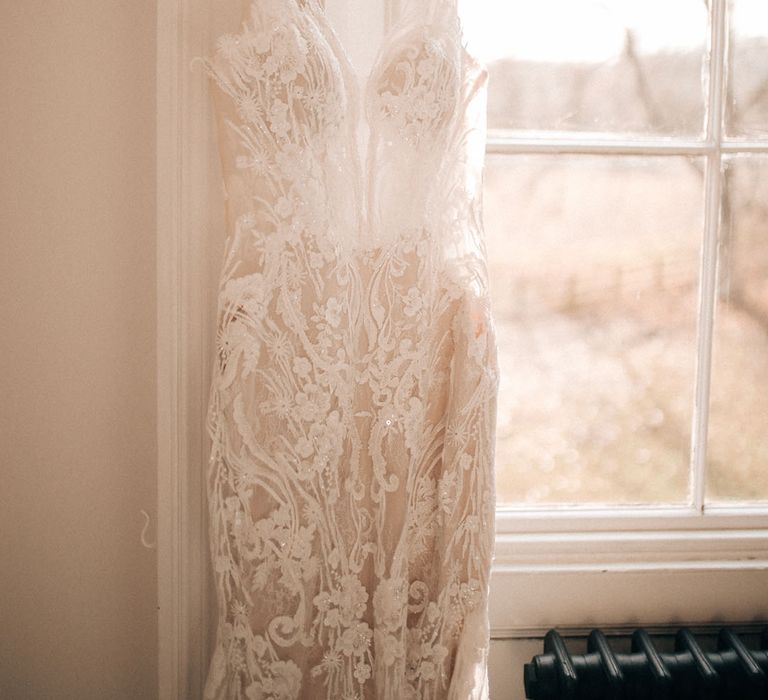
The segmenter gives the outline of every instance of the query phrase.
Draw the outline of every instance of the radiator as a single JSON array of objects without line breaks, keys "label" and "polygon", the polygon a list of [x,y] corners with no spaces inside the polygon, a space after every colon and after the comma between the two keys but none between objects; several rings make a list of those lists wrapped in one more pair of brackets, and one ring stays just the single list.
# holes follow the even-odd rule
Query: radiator
[{"label": "radiator", "polygon": [[732,629],[725,627],[719,631],[716,652],[706,652],[688,629],[682,628],[675,634],[674,653],[660,653],[647,631],[638,628],[631,636],[631,653],[616,653],[602,631],[594,630],[589,634],[586,654],[571,655],[561,635],[556,630],[550,630],[544,640],[544,653],[535,657],[524,668],[525,697],[531,700],[586,700],[651,698],[655,700],[768,700],[768,628],[763,629],[760,640],[760,649],[749,649]]}]

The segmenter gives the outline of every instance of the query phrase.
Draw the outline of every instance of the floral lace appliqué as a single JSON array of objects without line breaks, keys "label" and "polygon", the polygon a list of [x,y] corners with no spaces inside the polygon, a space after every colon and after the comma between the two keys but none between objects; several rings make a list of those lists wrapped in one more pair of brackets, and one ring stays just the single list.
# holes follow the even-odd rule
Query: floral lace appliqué
[{"label": "floral lace appliqu\u00e9", "polygon": [[[324,13],[316,0],[255,0],[240,31],[219,38],[214,58],[203,61],[216,86],[215,101],[229,221],[220,277],[214,361],[207,420],[212,446],[207,482],[211,553],[218,603],[217,635],[204,692],[207,700],[487,699],[487,614],[488,586],[494,536],[493,444],[498,377],[479,211],[483,128],[476,122],[482,82],[462,52],[453,3],[443,0],[407,3],[404,21],[388,39],[364,91],[355,79]],[[369,131],[367,156],[359,149],[361,129]]]}]

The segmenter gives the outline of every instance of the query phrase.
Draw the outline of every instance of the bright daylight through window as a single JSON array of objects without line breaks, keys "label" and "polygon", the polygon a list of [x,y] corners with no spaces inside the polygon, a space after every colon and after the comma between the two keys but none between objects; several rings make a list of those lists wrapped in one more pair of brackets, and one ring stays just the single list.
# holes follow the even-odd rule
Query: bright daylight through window
[{"label": "bright daylight through window", "polygon": [[766,501],[768,497],[768,30],[768,3],[763,0],[572,0],[464,0],[462,12],[469,49],[490,68],[489,139],[485,197],[485,222],[501,370],[496,461],[498,506],[664,504],[702,508],[706,504]]}]

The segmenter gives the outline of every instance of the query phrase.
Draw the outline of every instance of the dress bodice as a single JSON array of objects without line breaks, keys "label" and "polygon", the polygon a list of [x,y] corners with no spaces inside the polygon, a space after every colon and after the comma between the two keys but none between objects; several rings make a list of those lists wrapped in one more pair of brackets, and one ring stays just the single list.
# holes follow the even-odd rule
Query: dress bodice
[{"label": "dress bodice", "polygon": [[484,86],[486,73],[463,49],[455,0],[410,1],[403,8],[401,17],[387,33],[369,76],[358,76],[325,11],[317,0],[263,0],[251,3],[240,32],[220,37],[215,57],[206,66],[230,100],[220,108],[229,126],[222,157],[227,191],[234,196],[260,190],[268,180],[294,185],[312,196],[295,216],[315,216],[313,224],[327,228],[331,241],[345,250],[396,241],[405,228],[418,228],[427,220],[433,228],[446,230],[443,220],[461,206],[477,201],[484,143]]}]

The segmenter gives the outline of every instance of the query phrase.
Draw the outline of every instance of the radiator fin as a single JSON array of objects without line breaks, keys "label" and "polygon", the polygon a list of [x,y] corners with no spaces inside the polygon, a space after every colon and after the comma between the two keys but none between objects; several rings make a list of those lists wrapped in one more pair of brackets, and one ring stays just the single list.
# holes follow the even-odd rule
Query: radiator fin
[{"label": "radiator fin", "polygon": [[716,652],[706,652],[689,629],[683,628],[676,632],[674,650],[671,654],[659,651],[649,634],[644,629],[638,629],[631,635],[631,653],[615,652],[603,631],[593,630],[588,637],[586,654],[571,654],[562,636],[553,628],[544,638],[544,653],[535,657],[524,668],[525,696],[530,700],[630,700],[637,698],[652,698],[662,700],[768,700],[768,627],[762,631],[759,649],[750,650],[731,628],[725,627],[718,634]]}]

